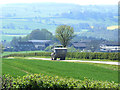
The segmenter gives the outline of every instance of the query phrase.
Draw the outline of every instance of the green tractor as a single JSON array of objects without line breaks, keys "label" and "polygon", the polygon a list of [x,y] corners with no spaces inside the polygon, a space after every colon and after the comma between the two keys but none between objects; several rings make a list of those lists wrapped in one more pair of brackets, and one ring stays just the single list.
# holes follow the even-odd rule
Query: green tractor
[{"label": "green tractor", "polygon": [[65,59],[67,52],[67,48],[66,48],[61,45],[56,45],[58,46],[54,46],[53,51],[53,53],[51,53],[51,59],[53,60],[57,60],[57,58],[60,58],[60,60],[65,60]]}]

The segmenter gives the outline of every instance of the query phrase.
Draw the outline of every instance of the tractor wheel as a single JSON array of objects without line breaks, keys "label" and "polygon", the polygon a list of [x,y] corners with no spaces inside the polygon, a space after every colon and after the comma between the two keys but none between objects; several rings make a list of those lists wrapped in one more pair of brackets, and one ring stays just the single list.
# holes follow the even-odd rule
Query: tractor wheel
[{"label": "tractor wheel", "polygon": [[65,57],[61,57],[63,58],[60,58],[60,60],[65,60]]},{"label": "tractor wheel", "polygon": [[51,59],[52,60],[53,60],[52,56]]},{"label": "tractor wheel", "polygon": [[54,57],[53,56],[53,60],[56,60],[58,58]]},{"label": "tractor wheel", "polygon": [[65,57],[63,57],[63,60],[65,60]]},{"label": "tractor wheel", "polygon": [[60,58],[60,60],[65,60],[65,57],[61,57],[63,58]]}]

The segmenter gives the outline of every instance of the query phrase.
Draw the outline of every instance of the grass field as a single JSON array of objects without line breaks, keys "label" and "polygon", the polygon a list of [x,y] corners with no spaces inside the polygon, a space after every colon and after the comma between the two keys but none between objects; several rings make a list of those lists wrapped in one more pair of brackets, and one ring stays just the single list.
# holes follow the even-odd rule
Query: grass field
[{"label": "grass field", "polygon": [[17,53],[15,54],[19,53],[17,54],[24,53],[28,53],[41,52],[45,52],[43,51],[20,51],[18,52],[6,52],[2,53],[2,56],[13,54]]},{"label": "grass field", "polygon": [[25,35],[2,35],[2,40],[7,40],[7,42],[11,42],[13,38],[14,37],[18,37],[16,38],[21,37],[27,36]]},{"label": "grass field", "polygon": [[3,58],[2,63],[2,73],[5,74],[9,74],[13,76],[13,77],[22,76],[28,74],[32,74],[30,73],[34,74],[37,73],[37,74],[41,73],[47,75],[53,75],[67,78],[71,77],[77,79],[83,80],[85,76],[86,77],[90,79],[106,81],[106,80],[109,81],[113,81],[118,82],[118,72],[119,71],[110,69],[103,67],[98,66],[100,65],[94,65],[86,63],[72,63],[68,62],[54,61],[50,61],[36,60],[20,59],[14,58],[16,59],[7,59]]}]

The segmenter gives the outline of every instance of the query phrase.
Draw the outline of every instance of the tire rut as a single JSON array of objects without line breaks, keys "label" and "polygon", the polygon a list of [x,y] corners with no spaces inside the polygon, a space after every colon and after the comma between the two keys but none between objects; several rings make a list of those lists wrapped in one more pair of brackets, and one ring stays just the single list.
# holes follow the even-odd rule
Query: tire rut
[{"label": "tire rut", "polygon": [[[12,66],[8,64],[7,65],[9,66],[22,71],[28,74],[31,74],[29,72],[19,68],[14,66]],[[7,63],[2,63],[5,64]]]}]

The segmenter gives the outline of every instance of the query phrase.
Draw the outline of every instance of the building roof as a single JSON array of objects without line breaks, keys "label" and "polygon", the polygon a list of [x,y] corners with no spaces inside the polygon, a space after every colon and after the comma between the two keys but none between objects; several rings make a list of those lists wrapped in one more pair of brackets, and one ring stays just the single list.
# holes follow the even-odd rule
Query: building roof
[{"label": "building roof", "polygon": [[68,48],[55,48],[53,49],[65,50]]},{"label": "building roof", "polygon": [[18,42],[18,44],[34,44],[31,42]]},{"label": "building roof", "polygon": [[118,42],[114,43],[106,43],[100,45],[112,46],[120,46],[120,43],[116,43]]},{"label": "building roof", "polygon": [[100,45],[112,46],[120,46],[120,42],[108,41],[103,43]]},{"label": "building roof", "polygon": [[81,40],[80,42],[86,43],[90,43],[92,41],[90,40]]},{"label": "building roof", "polygon": [[33,42],[34,43],[35,42],[44,43],[48,43],[52,40],[28,40],[29,42]]},{"label": "building roof", "polygon": [[87,46],[86,45],[85,43],[79,43],[81,42],[77,43],[73,43],[73,46],[78,48],[82,48]]}]

